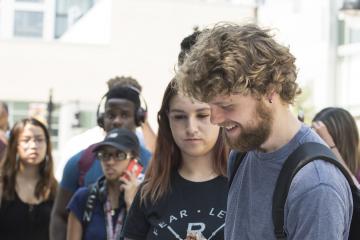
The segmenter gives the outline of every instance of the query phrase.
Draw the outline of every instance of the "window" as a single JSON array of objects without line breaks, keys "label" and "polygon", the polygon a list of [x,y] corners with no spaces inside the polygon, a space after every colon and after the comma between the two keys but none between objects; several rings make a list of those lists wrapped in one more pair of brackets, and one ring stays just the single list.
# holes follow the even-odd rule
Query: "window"
[{"label": "window", "polygon": [[93,7],[97,0],[74,0],[70,1],[56,0],[56,9],[55,14],[56,18],[55,27],[55,38],[59,38],[66,32],[68,28],[84,15],[85,15],[87,11]]},{"label": "window", "polygon": [[25,11],[15,11],[14,33],[14,36],[25,37],[31,37],[42,38],[43,32],[43,20],[44,16],[43,12]]},{"label": "window", "polygon": [[360,41],[360,29],[353,29],[355,28],[349,30],[349,34],[348,39],[349,43],[359,43]]}]

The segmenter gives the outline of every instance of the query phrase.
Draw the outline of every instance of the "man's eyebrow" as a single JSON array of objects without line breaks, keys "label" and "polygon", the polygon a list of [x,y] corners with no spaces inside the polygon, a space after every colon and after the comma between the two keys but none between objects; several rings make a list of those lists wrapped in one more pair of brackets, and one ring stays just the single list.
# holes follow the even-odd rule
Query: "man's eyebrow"
[{"label": "man's eyebrow", "polygon": [[233,104],[233,102],[231,101],[215,101],[217,102],[212,102],[209,104],[216,105],[226,105]]}]

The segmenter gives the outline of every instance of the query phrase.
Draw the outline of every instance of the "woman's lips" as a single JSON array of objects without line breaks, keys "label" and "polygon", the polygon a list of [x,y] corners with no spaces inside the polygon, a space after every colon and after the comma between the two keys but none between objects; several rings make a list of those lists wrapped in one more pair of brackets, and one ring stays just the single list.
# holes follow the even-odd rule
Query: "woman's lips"
[{"label": "woman's lips", "polygon": [[188,138],[183,141],[191,143],[201,141],[201,139],[199,138]]},{"label": "woman's lips", "polygon": [[40,155],[37,153],[30,153],[28,156],[31,158],[36,158]]}]

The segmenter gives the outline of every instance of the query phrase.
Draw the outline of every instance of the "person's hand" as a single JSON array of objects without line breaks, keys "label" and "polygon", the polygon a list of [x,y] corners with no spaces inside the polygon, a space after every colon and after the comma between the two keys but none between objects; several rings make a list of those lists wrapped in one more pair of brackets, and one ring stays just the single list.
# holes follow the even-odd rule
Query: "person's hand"
[{"label": "person's hand", "polygon": [[119,179],[124,183],[120,185],[120,190],[123,191],[124,191],[124,202],[125,200],[127,210],[129,210],[130,207],[135,197],[136,193],[138,189],[139,184],[137,180],[137,178],[134,173],[127,170],[123,176]]},{"label": "person's hand", "polygon": [[316,132],[325,142],[329,147],[334,147],[335,145],[334,141],[327,128],[323,122],[321,121],[317,121],[312,123],[312,127]]}]

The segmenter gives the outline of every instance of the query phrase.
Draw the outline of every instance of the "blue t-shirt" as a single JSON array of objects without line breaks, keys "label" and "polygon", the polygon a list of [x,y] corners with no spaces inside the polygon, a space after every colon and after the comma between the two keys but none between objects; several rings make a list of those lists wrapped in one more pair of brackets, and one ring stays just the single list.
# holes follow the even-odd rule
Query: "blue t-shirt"
[{"label": "blue t-shirt", "polygon": [[[106,228],[105,217],[103,206],[98,199],[96,199],[90,222],[85,226],[83,224],[83,235],[82,240],[107,240],[106,232]],[[84,222],[82,221],[88,196],[89,192],[89,187],[80,187],[73,196],[67,207],[67,209],[73,213],[82,224]],[[117,210],[112,218],[113,227],[115,225],[116,221],[120,212],[120,209]]]},{"label": "blue t-shirt", "polygon": [[[80,187],[78,183],[80,174],[79,165],[79,161],[84,151],[84,149],[69,159],[65,166],[62,179],[60,185],[63,188],[74,193],[79,187]],[[101,165],[99,160],[95,160],[87,172],[84,177],[84,186],[88,186],[96,181],[99,177],[103,176]],[[144,166],[143,171],[144,173],[149,162],[151,158],[151,153],[146,149],[140,145],[140,163]]]},{"label": "blue t-shirt", "polygon": [[[287,239],[295,240],[312,239],[320,239],[333,240],[348,239],[353,207],[351,190],[346,179],[337,167],[325,161],[317,160],[306,165],[296,174],[291,184],[285,206],[284,221],[284,227],[287,234]],[[231,240],[262,239],[275,240],[272,217],[272,198],[277,178],[283,165],[289,154],[302,144],[306,142],[323,142],[319,136],[307,126],[303,125],[290,142],[276,151],[268,153],[253,151],[248,152],[235,174],[228,196],[225,232],[225,240]],[[230,154],[229,164],[233,161],[235,154]]]}]

